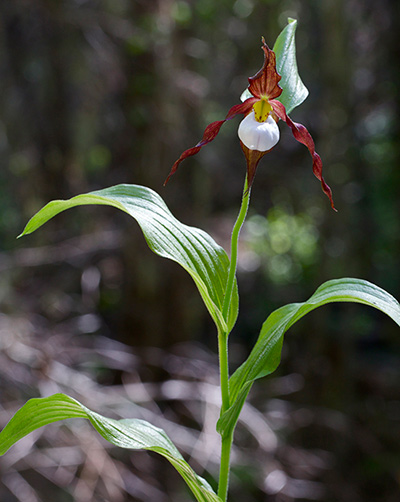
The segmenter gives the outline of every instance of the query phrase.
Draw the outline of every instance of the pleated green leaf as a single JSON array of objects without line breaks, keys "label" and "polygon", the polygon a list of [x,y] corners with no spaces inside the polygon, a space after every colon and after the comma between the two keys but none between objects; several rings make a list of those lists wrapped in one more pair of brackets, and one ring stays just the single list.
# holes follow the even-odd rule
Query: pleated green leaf
[{"label": "pleated green leaf", "polygon": [[173,216],[160,196],[149,188],[136,185],[119,185],[86,194],[79,195],[68,200],[56,200],[49,203],[33,216],[26,226],[21,236],[32,233],[50,219],[64,210],[83,205],[106,205],[115,207],[127,213],[135,219],[141,228],[149,247],[158,255],[177,262],[191,275],[197,286],[203,300],[219,330],[230,332],[236,320],[238,311],[238,297],[236,285],[233,295],[228,320],[223,320],[222,312],[225,286],[227,278],[229,265],[229,259],[225,251],[205,231],[185,225],[179,221]]},{"label": "pleated green leaf", "polygon": [[185,481],[198,502],[221,502],[221,500],[215,493],[206,481],[195,473],[163,430],[158,428],[143,420],[133,419],[116,420],[107,418],[90,410],[74,399],[64,394],[56,394],[46,398],[37,398],[29,400],[23,407],[19,409],[0,433],[0,455],[4,455],[9,448],[26,435],[42,426],[58,421],[71,418],[84,418],[89,420],[102,437],[114,445],[123,448],[138,450],[150,450],[163,456],[173,465]]},{"label": "pleated green leaf", "polygon": [[354,302],[364,304],[380,310],[389,316],[400,326],[400,305],[396,299],[384,290],[373,284],[362,279],[345,278],[329,281],[320,286],[307,302],[290,304],[280,308],[272,313],[263,324],[259,337],[248,358],[233,374],[230,380],[230,400],[231,406],[220,419],[217,426],[219,433],[228,434],[235,426],[241,410],[253,381],[274,372],[280,362],[283,339],[285,333],[291,326],[305,315],[315,309],[329,303],[338,302]]}]

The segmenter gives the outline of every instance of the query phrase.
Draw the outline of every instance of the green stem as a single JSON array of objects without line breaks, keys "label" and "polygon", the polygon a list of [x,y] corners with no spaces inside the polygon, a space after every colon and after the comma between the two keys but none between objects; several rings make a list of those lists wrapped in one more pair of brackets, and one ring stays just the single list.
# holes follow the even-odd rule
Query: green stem
[{"label": "green stem", "polygon": [[247,177],[246,177],[240,210],[236,221],[232,231],[231,242],[231,252],[230,265],[226,287],[225,295],[222,313],[225,320],[227,320],[229,311],[236,274],[238,251],[238,243],[240,231],[246,217],[250,198],[250,190],[248,190]]},{"label": "green stem", "polygon": [[233,432],[227,436],[223,437],[222,436],[221,451],[220,473],[219,480],[218,491],[218,495],[223,502],[227,500],[229,482],[230,456],[233,438]]},{"label": "green stem", "polygon": [[219,364],[220,368],[220,380],[221,394],[222,402],[221,413],[223,413],[228,409],[230,405],[229,390],[229,378],[228,355],[228,334],[224,332],[219,332],[218,335]]},{"label": "green stem", "polygon": [[[226,286],[222,314],[227,323],[236,274],[238,253],[238,244],[240,231],[246,217],[249,204],[250,194],[250,190],[248,190],[247,175],[246,177],[243,192],[241,207],[236,221],[232,231],[231,242],[231,252],[230,265]],[[222,403],[221,414],[228,410],[230,406],[229,385],[228,346],[228,332],[218,332],[218,340],[220,371],[220,379]],[[219,478],[218,495],[223,502],[227,500],[228,487],[229,483],[230,456],[233,438],[233,431],[226,436],[224,434],[221,439],[221,458]]]}]

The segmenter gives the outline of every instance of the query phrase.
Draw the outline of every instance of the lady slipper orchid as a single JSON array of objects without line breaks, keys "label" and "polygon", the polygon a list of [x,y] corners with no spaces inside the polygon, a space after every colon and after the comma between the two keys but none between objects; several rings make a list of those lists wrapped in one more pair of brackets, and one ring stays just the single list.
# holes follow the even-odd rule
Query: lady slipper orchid
[{"label": "lady slipper orchid", "polygon": [[253,77],[249,77],[249,83],[248,90],[251,96],[242,103],[233,106],[223,120],[213,122],[206,127],[201,141],[193,147],[183,152],[179,158],[174,164],[164,184],[165,185],[176,171],[181,162],[188,157],[197,154],[203,146],[214,140],[224,123],[239,114],[246,115],[239,126],[238,133],[242,149],[245,155],[247,163],[247,174],[248,190],[252,186],[258,164],[261,158],[275,146],[279,140],[279,129],[277,125],[278,120],[284,121],[291,129],[295,139],[307,147],[313,160],[313,173],[321,183],[323,191],[329,198],[332,208],[335,210],[330,187],[326,183],[322,175],[322,162],[320,156],[316,153],[314,142],[306,127],[301,124],[292,121],[287,114],[284,105],[276,99],[281,95],[283,89],[278,85],[281,78],[276,69],[276,56],[262,37],[262,49],[264,53],[264,63],[262,67]]}]

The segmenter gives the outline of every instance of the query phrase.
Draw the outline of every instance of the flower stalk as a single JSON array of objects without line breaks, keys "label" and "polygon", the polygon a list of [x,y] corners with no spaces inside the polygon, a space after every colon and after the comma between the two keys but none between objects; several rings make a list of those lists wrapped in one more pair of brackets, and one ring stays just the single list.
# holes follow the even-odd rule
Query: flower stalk
[{"label": "flower stalk", "polygon": [[231,450],[233,439],[233,433],[222,437],[221,446],[221,454],[220,469],[218,491],[218,495],[222,502],[226,502],[228,493],[229,480],[230,464],[230,458]]},{"label": "flower stalk", "polygon": [[[237,268],[238,252],[239,235],[247,214],[250,198],[250,190],[248,186],[248,178],[246,174],[241,205],[238,216],[233,228],[231,238],[231,252],[230,265],[226,287],[222,313],[225,320],[227,320],[231,303]],[[222,398],[221,415],[230,408],[229,383],[229,371],[228,342],[229,332],[220,332],[218,336],[221,396]],[[226,435],[222,435],[221,442],[221,455],[219,479],[218,494],[222,501],[225,502],[227,498],[229,479],[231,449],[233,440],[233,431]]]},{"label": "flower stalk", "polygon": [[232,296],[233,287],[234,287],[237,266],[239,234],[247,214],[250,198],[250,194],[251,188],[248,187],[248,177],[246,176],[242,198],[242,202],[238,216],[232,231],[231,240],[231,250],[230,265],[225,294],[224,302],[222,312],[224,319],[227,320]]}]

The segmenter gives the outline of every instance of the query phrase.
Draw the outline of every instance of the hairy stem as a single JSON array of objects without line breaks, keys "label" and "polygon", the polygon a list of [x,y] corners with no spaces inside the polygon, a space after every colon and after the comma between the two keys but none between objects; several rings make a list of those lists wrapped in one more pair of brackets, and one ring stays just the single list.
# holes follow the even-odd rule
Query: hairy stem
[{"label": "hairy stem", "polygon": [[233,438],[233,433],[232,433],[224,437],[222,437],[221,450],[220,475],[219,478],[218,495],[223,502],[227,500],[229,481],[230,457]]},{"label": "hairy stem", "polygon": [[246,177],[241,206],[238,216],[232,231],[231,242],[231,252],[230,265],[226,288],[222,313],[225,320],[227,319],[229,311],[236,274],[238,251],[238,243],[240,231],[246,217],[250,198],[250,190],[248,189],[247,176]]},{"label": "hairy stem", "polygon": [[[230,266],[226,286],[222,314],[227,323],[231,303],[236,274],[238,253],[238,244],[240,231],[246,217],[250,198],[250,190],[248,190],[247,175],[246,178],[243,191],[242,202],[238,216],[232,231],[231,242],[231,253]],[[219,332],[218,337],[220,372],[220,376],[222,403],[221,414],[228,410],[230,405],[229,386],[228,347],[228,332]],[[226,435],[222,435],[221,442],[221,457],[218,492],[218,495],[223,502],[227,500],[228,487],[229,483],[230,456],[233,438],[233,431]]]},{"label": "hairy stem", "polygon": [[230,405],[229,388],[229,379],[228,356],[228,345],[227,341],[228,337],[228,333],[223,332],[219,332],[218,335],[219,364],[220,368],[220,380],[221,394],[222,402],[221,413],[223,413],[228,409]]}]

